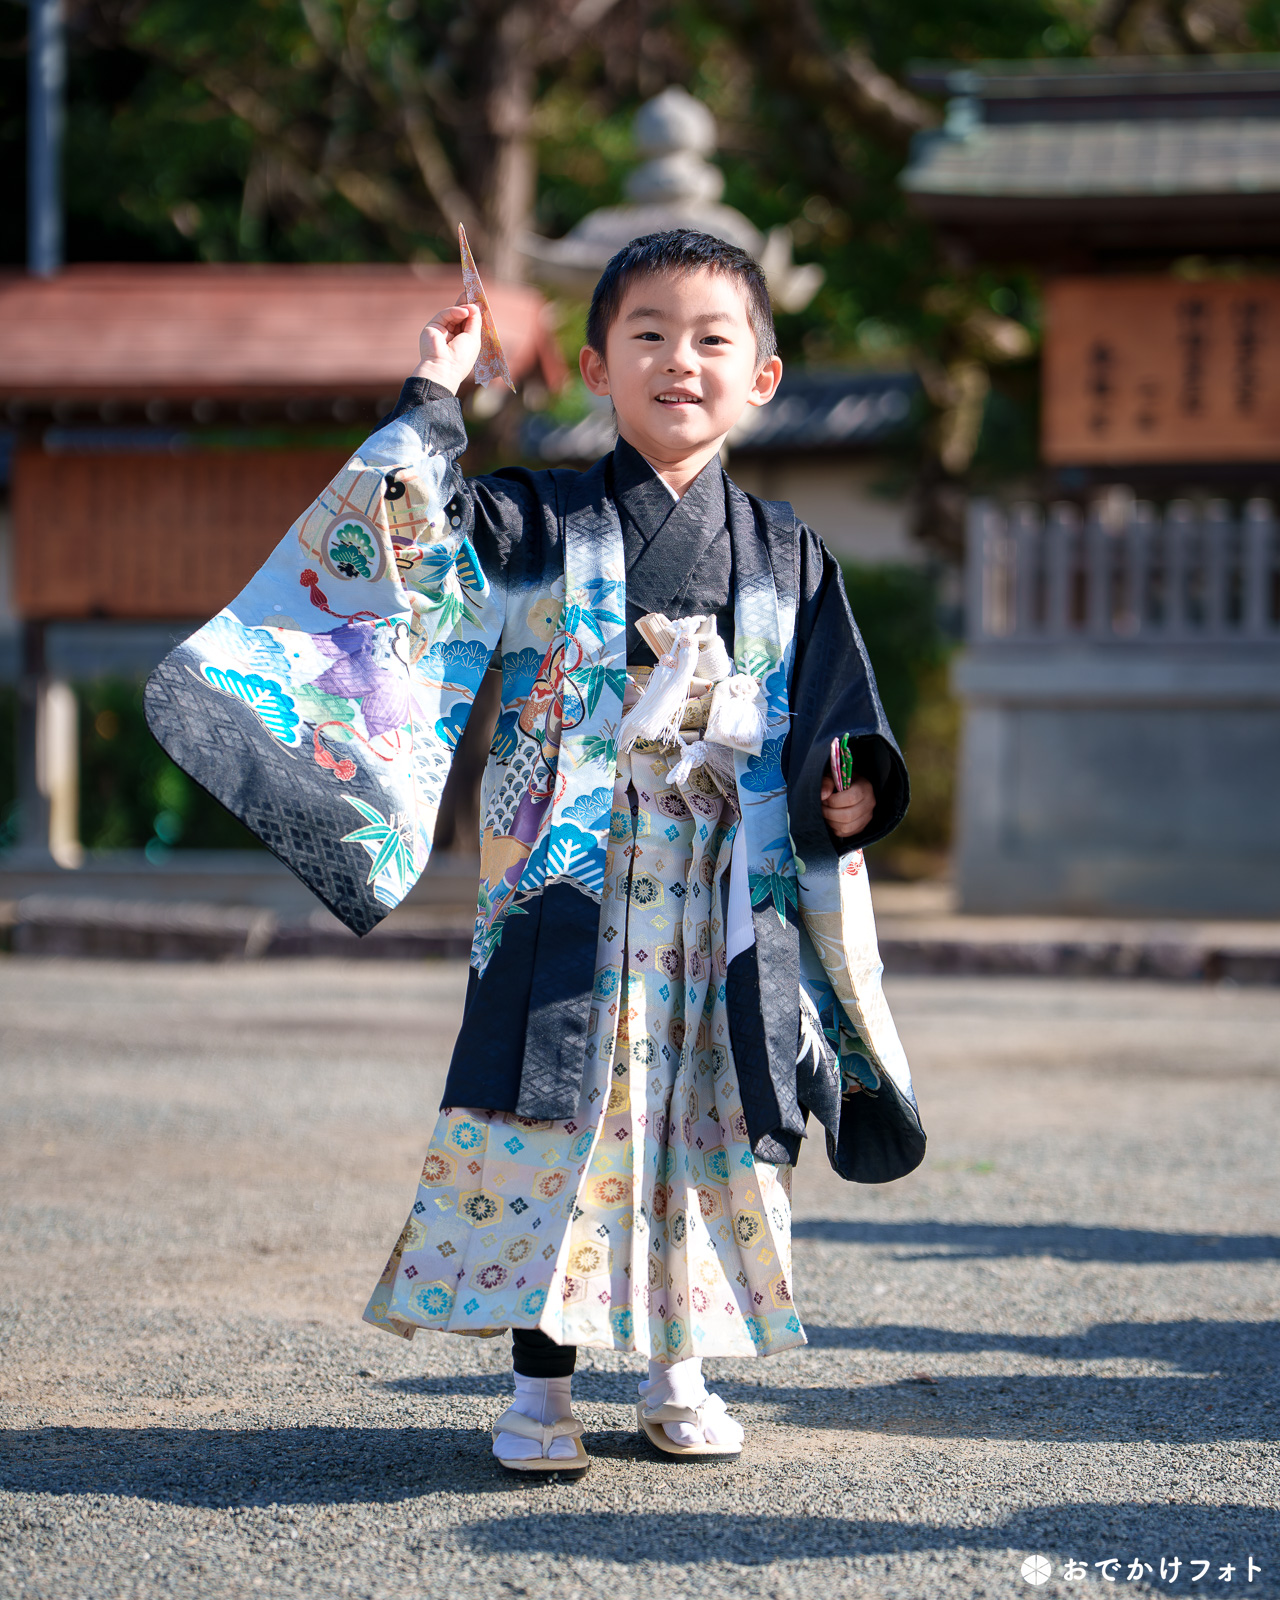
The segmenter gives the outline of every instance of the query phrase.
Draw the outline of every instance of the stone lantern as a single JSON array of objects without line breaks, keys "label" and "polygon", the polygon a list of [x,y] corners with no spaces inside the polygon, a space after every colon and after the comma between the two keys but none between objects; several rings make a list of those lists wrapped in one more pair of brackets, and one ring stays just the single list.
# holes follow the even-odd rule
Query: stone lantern
[{"label": "stone lantern", "polygon": [[548,286],[588,297],[608,259],[632,239],[653,232],[685,227],[712,234],[742,248],[758,260],[765,273],[774,306],[793,313],[806,307],[824,280],[824,270],[818,265],[793,263],[790,229],[780,225],[764,235],[743,213],[721,203],[725,176],[708,158],[717,146],[715,121],[707,107],[682,88],[672,86],[641,106],[632,128],[638,153],[645,158],[625,181],[629,204],[594,210],[558,241],[526,232],[519,243],[529,276]]}]

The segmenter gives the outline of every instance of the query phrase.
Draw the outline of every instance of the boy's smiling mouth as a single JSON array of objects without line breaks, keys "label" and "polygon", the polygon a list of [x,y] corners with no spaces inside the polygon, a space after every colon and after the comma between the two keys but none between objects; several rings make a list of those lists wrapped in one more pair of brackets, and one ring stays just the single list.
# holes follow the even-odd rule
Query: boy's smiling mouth
[{"label": "boy's smiling mouth", "polygon": [[702,404],[701,397],[685,391],[675,390],[666,390],[655,396],[657,402],[664,405],[671,405]]}]

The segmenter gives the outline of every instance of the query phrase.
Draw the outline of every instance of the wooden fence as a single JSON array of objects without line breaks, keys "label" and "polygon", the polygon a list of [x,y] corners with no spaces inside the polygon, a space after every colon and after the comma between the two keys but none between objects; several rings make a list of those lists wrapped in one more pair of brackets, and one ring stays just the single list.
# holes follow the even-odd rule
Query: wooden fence
[{"label": "wooden fence", "polygon": [[987,499],[972,502],[969,513],[966,588],[967,631],[971,643],[1070,642],[1277,642],[1280,638],[1280,572],[1277,561],[1277,518],[1272,501],[1255,497],[1236,512],[1226,500],[1174,500],[1162,511],[1146,501],[1101,502],[1085,516],[1069,501],[1043,507],[1026,501],[1004,508]]}]

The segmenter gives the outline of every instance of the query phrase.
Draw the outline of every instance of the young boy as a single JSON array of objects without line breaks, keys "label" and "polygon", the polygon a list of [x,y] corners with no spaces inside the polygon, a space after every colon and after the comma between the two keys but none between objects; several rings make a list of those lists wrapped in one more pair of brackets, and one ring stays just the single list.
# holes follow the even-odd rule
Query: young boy
[{"label": "young boy", "polygon": [[719,453],[745,408],[769,403],[781,376],[764,276],[746,253],[706,235],[681,230],[634,240],[610,262],[594,294],[580,369],[590,390],[613,401],[618,446],[587,472],[510,470],[466,482],[454,463],[467,443],[456,393],[481,351],[477,307],[442,310],[422,332],[421,359],[392,415],[302,520],[242,596],[159,669],[148,691],[152,725],[173,756],[253,827],[358,932],[403,897],[424,865],[448,761],[490,659],[503,673],[502,705],[484,783],[479,907],[465,1012],[416,1201],[364,1315],[390,1331],[513,1332],[516,1399],[493,1428],[495,1456],[512,1471],[576,1470],[588,1464],[568,1394],[578,1344],[632,1351],[650,1358],[637,1419],[649,1441],[671,1455],[737,1454],[744,1431],[702,1383],[701,1357],[770,1354],[805,1342],[791,1296],[789,1177],[811,1111],[823,1124],[834,1169],[855,1181],[886,1181],[917,1166],[925,1149],[906,1064],[884,1001],[861,847],[893,829],[907,808],[907,778],[833,559],[787,506],[746,497],[725,475]]}]

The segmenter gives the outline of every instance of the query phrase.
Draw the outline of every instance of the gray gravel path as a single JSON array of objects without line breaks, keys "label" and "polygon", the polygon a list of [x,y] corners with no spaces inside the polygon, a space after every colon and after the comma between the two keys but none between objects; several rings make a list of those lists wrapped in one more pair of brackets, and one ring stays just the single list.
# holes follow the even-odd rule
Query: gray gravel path
[{"label": "gray gravel path", "polygon": [[[748,1428],[748,1451],[732,1465],[652,1461],[629,1422],[638,1362],[588,1353],[576,1388],[595,1464],[581,1483],[512,1483],[489,1460],[487,1424],[506,1401],[507,1343],[421,1335],[411,1346],[361,1326],[357,1316],[412,1196],[464,988],[461,964],[157,966],[0,959],[0,1597],[374,1597],[401,1600],[607,1597],[983,1597],[1033,1593],[1018,1572],[1025,1556],[1043,1552],[1054,1572],[1039,1593],[1280,1595],[1277,1311],[1280,1304],[1280,1188],[1274,1150],[1280,1087],[1280,993],[1263,990],[1021,979],[897,979],[890,992],[914,1064],[932,1145],[921,1172],[883,1190],[841,1185],[815,1148],[796,1175],[796,1280],[810,1346],[768,1361],[707,1364]],[[1070,1559],[1087,1565],[1080,1582],[1061,1576]]]}]

